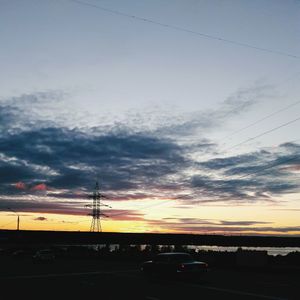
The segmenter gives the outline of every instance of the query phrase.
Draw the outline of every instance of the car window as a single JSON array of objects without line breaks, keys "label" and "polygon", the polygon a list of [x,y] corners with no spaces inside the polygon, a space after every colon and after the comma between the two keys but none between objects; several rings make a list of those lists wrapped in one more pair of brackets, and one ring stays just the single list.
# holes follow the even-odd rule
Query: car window
[{"label": "car window", "polygon": [[180,262],[178,263],[184,262],[188,262],[193,261],[193,259],[190,255],[186,254],[175,254],[171,256],[170,260],[173,262]]},{"label": "car window", "polygon": [[189,262],[193,261],[193,259],[191,255],[187,254],[172,254],[168,255],[157,255],[155,259],[153,260],[156,262],[174,262],[178,263]]},{"label": "car window", "polygon": [[53,253],[49,250],[42,250],[38,252],[41,254],[51,254]]},{"label": "car window", "polygon": [[170,258],[166,255],[159,255],[155,257],[154,260],[156,262],[167,262],[169,259]]}]

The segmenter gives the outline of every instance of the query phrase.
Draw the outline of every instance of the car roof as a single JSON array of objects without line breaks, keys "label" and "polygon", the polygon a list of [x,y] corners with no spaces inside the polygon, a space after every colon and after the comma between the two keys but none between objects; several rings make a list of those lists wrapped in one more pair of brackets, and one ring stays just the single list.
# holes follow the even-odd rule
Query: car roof
[{"label": "car roof", "polygon": [[183,252],[165,252],[167,253],[162,253],[158,254],[159,256],[172,255],[191,255],[189,253]]}]

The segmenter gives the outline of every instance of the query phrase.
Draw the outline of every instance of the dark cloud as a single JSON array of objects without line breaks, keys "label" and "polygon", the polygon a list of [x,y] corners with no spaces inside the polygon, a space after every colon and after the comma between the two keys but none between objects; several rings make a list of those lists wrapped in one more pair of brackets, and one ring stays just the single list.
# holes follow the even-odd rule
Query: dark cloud
[{"label": "dark cloud", "polygon": [[228,233],[234,234],[243,233],[251,234],[262,233],[266,236],[266,232],[270,232],[272,234],[277,234],[279,233],[284,234],[300,232],[300,226],[280,227],[242,227],[214,226],[179,226],[171,225],[173,226],[169,228],[180,232],[197,233],[217,233],[221,234]]},{"label": "dark cloud", "polygon": [[297,172],[300,171],[300,164],[294,164],[292,165],[291,165],[287,167],[281,168],[282,170],[293,171]]},{"label": "dark cloud", "polygon": [[269,224],[272,222],[252,221],[236,221],[216,220],[205,219],[189,218],[165,218],[161,221],[153,221],[159,224],[159,223],[163,224],[165,222],[169,225],[171,220],[175,226],[175,224],[194,225],[211,225],[232,226],[247,226],[263,224]]},{"label": "dark cloud", "polygon": [[139,200],[143,200],[152,198],[155,193],[155,191],[151,191],[151,193],[135,192],[125,192],[127,191],[121,192],[116,192],[110,191],[110,192],[105,194],[105,199],[107,199],[111,201],[120,201]]},{"label": "dark cloud", "polygon": [[1,159],[0,162],[0,172],[1,184],[10,183],[16,183],[22,181],[28,181],[33,180],[41,175],[38,171],[33,170],[30,166],[22,161],[18,160],[13,160],[13,161]]},{"label": "dark cloud", "polygon": [[188,115],[186,117],[176,118],[176,123],[171,122],[165,126],[161,126],[158,130],[159,134],[183,137],[198,133],[205,133],[209,130],[217,128],[224,124],[228,120],[241,114],[249,110],[262,100],[271,97],[273,94],[273,87],[268,85],[255,84],[253,86],[241,89],[229,96],[225,101],[221,102],[220,106],[213,110],[195,112]]},{"label": "dark cloud", "polygon": [[[287,150],[294,151],[296,150],[297,152],[300,148],[300,145],[294,142],[297,142],[295,141],[291,142],[284,143],[278,146],[282,147],[280,148],[285,148]],[[299,141],[298,139],[297,141]]]},{"label": "dark cloud", "polygon": [[[16,211],[19,213],[23,212],[53,214],[59,214],[79,216],[86,216],[90,215],[91,211],[91,207],[86,207],[87,202],[69,201],[68,202],[62,201],[41,201],[37,199],[34,200],[30,199],[6,199],[2,198],[0,201],[0,211],[6,211],[10,213],[10,209]],[[144,220],[142,213],[134,210],[126,209],[102,209],[102,211],[108,218],[112,220],[127,221],[139,221]],[[38,217],[34,219],[36,220],[43,221],[47,218],[43,217]]]},{"label": "dark cloud", "polygon": [[4,98],[0,99],[0,103],[14,107],[19,107],[23,109],[28,109],[29,105],[31,110],[35,107],[33,106],[42,105],[44,109],[46,104],[46,107],[53,103],[57,104],[58,102],[63,100],[63,99],[66,94],[64,91],[60,90],[46,90],[44,91],[32,93],[26,93],[8,98]]},{"label": "dark cloud", "polygon": [[222,225],[231,226],[248,226],[262,224],[268,224],[272,222],[253,221],[228,221],[222,220],[218,222]]},{"label": "dark cloud", "polygon": [[200,163],[196,163],[197,172],[201,171],[201,174],[192,176],[191,183],[192,188],[197,190],[204,197],[210,197],[215,199],[231,200],[254,201],[263,199],[267,200],[273,198],[270,196],[276,196],[288,193],[293,193],[299,191],[299,183],[292,179],[292,173],[300,162],[300,148],[290,142],[288,151],[269,152],[264,150],[245,154],[227,157],[211,159]]},{"label": "dark cloud", "polygon": [[109,219],[111,220],[120,221],[144,221],[145,219],[143,214],[139,212],[137,212],[133,210],[107,210],[106,214],[107,214]]},{"label": "dark cloud", "polygon": [[47,115],[46,111],[50,109],[52,105],[52,110],[56,107],[58,102],[62,100],[65,94],[64,92],[52,90],[51,90],[29,94],[23,94],[15,97],[11,97],[6,99],[0,99],[0,131],[3,135],[30,130],[34,127],[39,127],[52,125],[52,126],[56,123],[49,116],[45,118]]},{"label": "dark cloud", "polygon": [[[175,137],[188,136],[195,129],[215,128],[226,120],[249,109],[262,98],[267,96],[268,87],[255,87],[248,90],[241,91],[221,104],[220,108],[202,115],[195,115],[179,124],[166,125],[157,130],[140,131],[118,124],[112,127],[74,128],[59,126],[53,121],[46,119],[41,121],[37,116],[39,107],[50,101],[56,101],[61,95],[49,92],[33,95],[23,95],[0,104],[0,126],[3,130],[0,140],[0,192],[2,209],[8,206],[19,211],[84,215],[88,212],[84,208],[89,192],[93,187],[96,177],[100,179],[101,189],[108,200],[119,201],[155,199],[168,199],[181,206],[193,205],[197,202],[208,203],[232,201],[243,203],[257,200],[274,201],[272,197],[297,191],[299,183],[290,179],[292,172],[297,171],[300,163],[299,153],[300,145],[293,143],[281,144],[278,153],[263,150],[247,154],[210,159],[204,162],[193,161],[193,153],[213,153],[218,146],[211,141],[201,137],[197,142],[180,143]],[[127,215],[126,219],[140,220],[140,215]],[[28,111],[29,104],[35,108],[36,114],[30,115]],[[30,200],[32,196],[39,197],[39,201]],[[235,225],[247,226],[247,223]],[[217,224],[225,226],[230,224]]]},{"label": "dark cloud", "polygon": [[258,187],[261,184],[258,182],[254,182],[251,180],[241,180],[227,179],[221,180],[223,179],[216,179],[211,177],[198,175],[193,177],[191,183],[192,189],[197,189],[199,194],[204,198],[208,198],[216,200],[218,199],[224,201],[242,199],[245,201],[249,200],[251,198],[257,198],[249,196],[249,192],[256,192]]},{"label": "dark cloud", "polygon": [[208,169],[217,170],[224,169],[241,165],[245,166],[249,166],[251,164],[260,162],[262,158],[268,158],[271,154],[268,152],[263,150],[261,151],[249,154],[240,155],[222,158],[219,158],[211,159],[207,161],[199,163],[199,167],[204,167]]},{"label": "dark cloud", "polygon": [[300,149],[296,153],[290,154],[278,154],[273,156],[275,157],[271,160],[262,160],[260,156],[261,161],[255,164],[251,163],[247,165],[233,167],[230,169],[226,170],[225,174],[230,175],[248,175],[255,174],[258,176],[266,176],[271,175],[272,177],[279,176],[283,177],[288,173],[281,171],[289,169],[284,166],[294,165],[300,163]]},{"label": "dark cloud", "polygon": [[45,217],[38,217],[33,219],[36,221],[45,221],[49,220]]},{"label": "dark cloud", "polygon": [[[88,187],[98,173],[103,179],[102,188],[107,189],[119,190],[139,188],[145,181],[150,186],[167,175],[175,174],[186,166],[187,162],[183,155],[183,149],[172,141],[142,134],[135,134],[117,133],[96,136],[87,134],[78,130],[71,130],[64,128],[44,128],[15,134],[11,134],[1,138],[0,151],[7,159],[3,158],[0,173],[6,174],[6,182],[28,181],[33,179],[46,180],[48,185],[55,188],[73,188]],[[14,158],[13,163],[9,158]]]},{"label": "dark cloud", "polygon": [[[91,207],[86,207],[87,202],[69,201],[42,201],[38,199],[33,200],[31,199],[5,199],[1,198],[0,201],[0,211],[7,211],[9,214],[11,210],[17,211],[19,213],[23,212],[30,213],[60,214],[68,215],[81,216],[86,216],[90,215],[91,211]],[[102,211],[108,218],[112,220],[127,221],[140,221],[144,220],[142,213],[134,210],[126,209],[102,209]],[[43,217],[38,217],[34,219],[36,220],[43,221],[47,218]]]},{"label": "dark cloud", "polygon": [[[186,149],[170,139],[152,136],[148,134],[136,134],[121,132],[110,132],[101,135],[89,134],[78,129],[57,128],[51,127],[5,135],[1,137],[0,150],[1,155],[0,168],[1,183],[0,188],[2,195],[13,195],[40,192],[46,192],[43,199],[47,202],[51,197],[59,199],[81,199],[87,196],[89,190],[93,187],[94,181],[98,175],[101,179],[101,188],[109,200],[122,201],[158,198],[164,198],[177,201],[184,205],[192,205],[196,202],[204,202],[236,201],[245,202],[261,200],[268,201],[273,201],[271,196],[294,192],[300,187],[298,183],[290,180],[291,170],[286,169],[282,170],[283,164],[274,169],[269,167],[292,157],[297,158],[296,147],[292,147],[294,152],[285,155],[260,151],[253,153],[223,158],[212,159],[202,163],[195,163],[186,157]],[[254,174],[265,167],[269,168],[268,174],[259,174],[255,176],[235,177]],[[192,173],[201,171],[206,175],[183,175],[188,171]],[[20,190],[16,188],[16,184],[20,183],[29,188]],[[81,214],[81,209],[74,208],[74,214]],[[219,172],[220,176],[216,178],[213,172]],[[211,170],[212,175],[205,171],[207,169]]]},{"label": "dark cloud", "polygon": [[60,201],[52,201],[49,199],[40,199],[39,197],[34,199],[30,198],[19,198],[13,197],[3,198],[2,196],[0,203],[0,211],[8,211],[8,208],[14,210],[18,212],[45,213],[57,214],[76,215],[81,216],[89,214],[89,209],[85,208],[83,203],[79,203]]},{"label": "dark cloud", "polygon": [[[266,236],[266,232],[270,232],[270,234],[284,234],[300,232],[300,226],[275,227],[271,226],[259,226],[260,225],[268,224],[271,222],[245,221],[235,221],[213,220],[205,220],[190,218],[177,219],[175,218],[166,218],[162,220],[146,220],[151,225],[159,226],[163,230],[172,230],[183,233],[213,233],[222,234],[226,233],[235,234],[247,233],[248,234],[257,234],[264,233]],[[252,226],[257,224],[258,226]]]}]

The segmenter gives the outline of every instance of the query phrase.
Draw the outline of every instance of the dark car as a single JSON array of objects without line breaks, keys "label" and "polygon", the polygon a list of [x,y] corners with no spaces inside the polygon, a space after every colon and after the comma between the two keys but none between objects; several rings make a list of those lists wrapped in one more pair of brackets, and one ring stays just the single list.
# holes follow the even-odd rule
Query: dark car
[{"label": "dark car", "polygon": [[55,256],[54,252],[50,249],[41,249],[43,250],[38,250],[33,256],[33,261],[38,262],[49,262],[54,261],[55,257]]},{"label": "dark car", "polygon": [[144,274],[149,275],[168,275],[187,276],[185,275],[192,276],[197,276],[206,273],[208,270],[208,264],[204,262],[199,261],[195,261],[192,256],[188,253],[174,252],[168,253],[162,253],[157,255],[153,260],[144,262],[141,266],[141,270]]},{"label": "dark car", "polygon": [[14,251],[13,250],[12,256],[13,258],[18,259],[23,259],[30,258],[34,252],[32,249],[19,249]]}]

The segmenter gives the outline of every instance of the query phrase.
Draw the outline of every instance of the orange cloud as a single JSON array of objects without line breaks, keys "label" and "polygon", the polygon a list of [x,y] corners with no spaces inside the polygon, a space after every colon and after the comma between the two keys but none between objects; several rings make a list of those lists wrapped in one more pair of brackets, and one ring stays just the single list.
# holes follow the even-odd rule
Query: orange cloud
[{"label": "orange cloud", "polygon": [[291,166],[290,169],[296,171],[300,171],[300,165],[293,165],[295,166]]},{"label": "orange cloud", "polygon": [[296,171],[300,171],[300,164],[295,164],[290,166],[282,168],[281,169],[285,170],[294,171],[298,172]]},{"label": "orange cloud", "polygon": [[15,187],[18,189],[22,190],[26,189],[26,184],[25,183],[20,181],[20,182],[15,183]]},{"label": "orange cloud", "polygon": [[33,187],[32,188],[33,191],[43,191],[47,190],[47,188],[46,184],[42,183],[37,185],[36,185]]},{"label": "orange cloud", "polygon": [[45,221],[48,219],[45,217],[36,217],[38,218],[34,218],[34,220],[39,221]]}]

